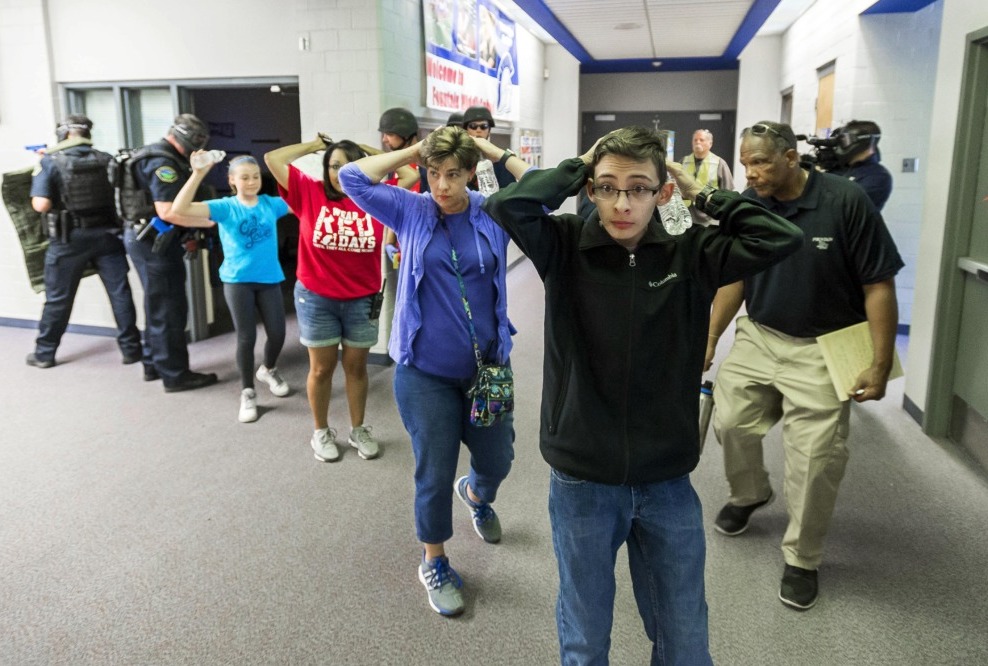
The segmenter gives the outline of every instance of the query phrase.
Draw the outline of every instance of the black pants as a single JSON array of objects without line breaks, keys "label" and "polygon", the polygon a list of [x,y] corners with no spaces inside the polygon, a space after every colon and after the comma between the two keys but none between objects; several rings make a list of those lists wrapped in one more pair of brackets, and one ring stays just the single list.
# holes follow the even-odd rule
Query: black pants
[{"label": "black pants", "polygon": [[50,242],[45,256],[44,279],[46,294],[46,300],[39,324],[39,334],[36,340],[35,356],[41,361],[53,360],[62,337],[67,327],[80,281],[88,264],[92,263],[96,268],[106,290],[117,327],[117,342],[124,357],[138,355],[141,350],[141,339],[136,324],[136,311],[127,275],[129,269],[123,243],[109,228],[73,229],[67,243],[57,239]]},{"label": "black pants", "polygon": [[143,349],[143,361],[146,367],[153,367],[161,377],[166,385],[177,380],[182,373],[189,369],[189,360],[186,335],[188,315],[188,304],[185,287],[186,281],[186,270],[184,262],[184,248],[175,238],[163,254],[153,254],[151,243],[146,240],[137,240],[133,228],[126,228],[124,236],[126,249],[138,272],[144,291],[145,325]]},{"label": "black pants", "polygon": [[237,333],[237,349],[236,354],[237,366],[241,373],[243,388],[254,388],[254,351],[257,335],[257,325],[256,312],[259,311],[267,338],[264,348],[263,362],[266,367],[271,368],[276,366],[278,357],[283,347],[286,334],[286,327],[283,298],[280,283],[271,284],[253,283],[224,283],[223,290]]}]

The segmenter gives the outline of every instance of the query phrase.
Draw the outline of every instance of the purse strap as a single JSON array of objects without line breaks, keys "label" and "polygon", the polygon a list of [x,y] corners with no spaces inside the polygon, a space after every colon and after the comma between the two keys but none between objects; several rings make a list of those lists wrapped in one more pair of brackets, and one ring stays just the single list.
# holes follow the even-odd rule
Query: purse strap
[{"label": "purse strap", "polygon": [[479,344],[474,327],[471,309],[468,301],[466,289],[458,264],[458,259],[457,255],[450,231],[446,222],[444,213],[440,210],[439,215],[439,221],[448,240],[450,245],[452,264],[457,277],[461,293],[461,299],[466,313],[473,346],[478,369],[483,366],[482,355],[479,348]]}]

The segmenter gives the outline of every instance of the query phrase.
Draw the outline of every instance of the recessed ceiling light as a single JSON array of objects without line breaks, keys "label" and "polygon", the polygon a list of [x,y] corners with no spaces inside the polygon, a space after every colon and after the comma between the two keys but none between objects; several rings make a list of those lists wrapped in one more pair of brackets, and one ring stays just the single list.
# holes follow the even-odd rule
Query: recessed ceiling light
[{"label": "recessed ceiling light", "polygon": [[655,68],[661,67],[662,63],[662,61],[656,60],[651,62],[651,65]]},{"label": "recessed ceiling light", "polygon": [[626,22],[615,25],[614,29],[623,31],[630,30],[635,30],[644,27],[642,23],[632,22]]}]

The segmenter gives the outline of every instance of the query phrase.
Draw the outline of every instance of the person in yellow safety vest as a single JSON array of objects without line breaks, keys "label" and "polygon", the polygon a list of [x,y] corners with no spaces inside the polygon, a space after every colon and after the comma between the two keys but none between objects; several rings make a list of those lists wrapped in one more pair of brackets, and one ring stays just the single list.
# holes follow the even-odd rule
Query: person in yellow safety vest
[{"label": "person in yellow safety vest", "polygon": [[[691,175],[702,185],[709,185],[716,189],[734,190],[734,185],[732,175],[727,163],[711,151],[713,143],[713,135],[709,130],[699,129],[694,132],[692,139],[692,153],[683,158],[682,162],[684,171]],[[703,226],[717,224],[716,220],[701,212],[689,200],[685,201],[694,223]]]}]

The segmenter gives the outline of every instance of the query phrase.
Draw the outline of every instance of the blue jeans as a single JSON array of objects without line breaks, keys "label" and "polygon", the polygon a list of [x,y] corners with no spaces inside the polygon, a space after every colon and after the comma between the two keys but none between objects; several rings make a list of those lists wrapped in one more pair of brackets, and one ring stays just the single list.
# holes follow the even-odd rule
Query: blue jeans
[{"label": "blue jeans", "polygon": [[557,625],[563,666],[607,665],[615,594],[614,568],[618,549],[627,542],[632,585],[646,633],[653,643],[651,665],[712,665],[708,644],[708,623],[704,587],[705,542],[700,502],[687,476],[662,482],[630,486],[605,485],[579,479],[552,469],[550,478],[549,511],[560,582],[557,604]]},{"label": "blue jeans", "polygon": [[469,484],[475,495],[486,502],[494,502],[498,488],[509,472],[513,458],[513,417],[510,413],[489,427],[474,427],[469,420],[470,399],[465,395],[473,379],[460,380],[445,378],[423,372],[410,366],[396,365],[394,379],[394,390],[399,414],[411,438],[415,462],[415,518],[417,538],[424,543],[436,544],[443,543],[452,537],[452,497],[461,440],[471,453]]}]

